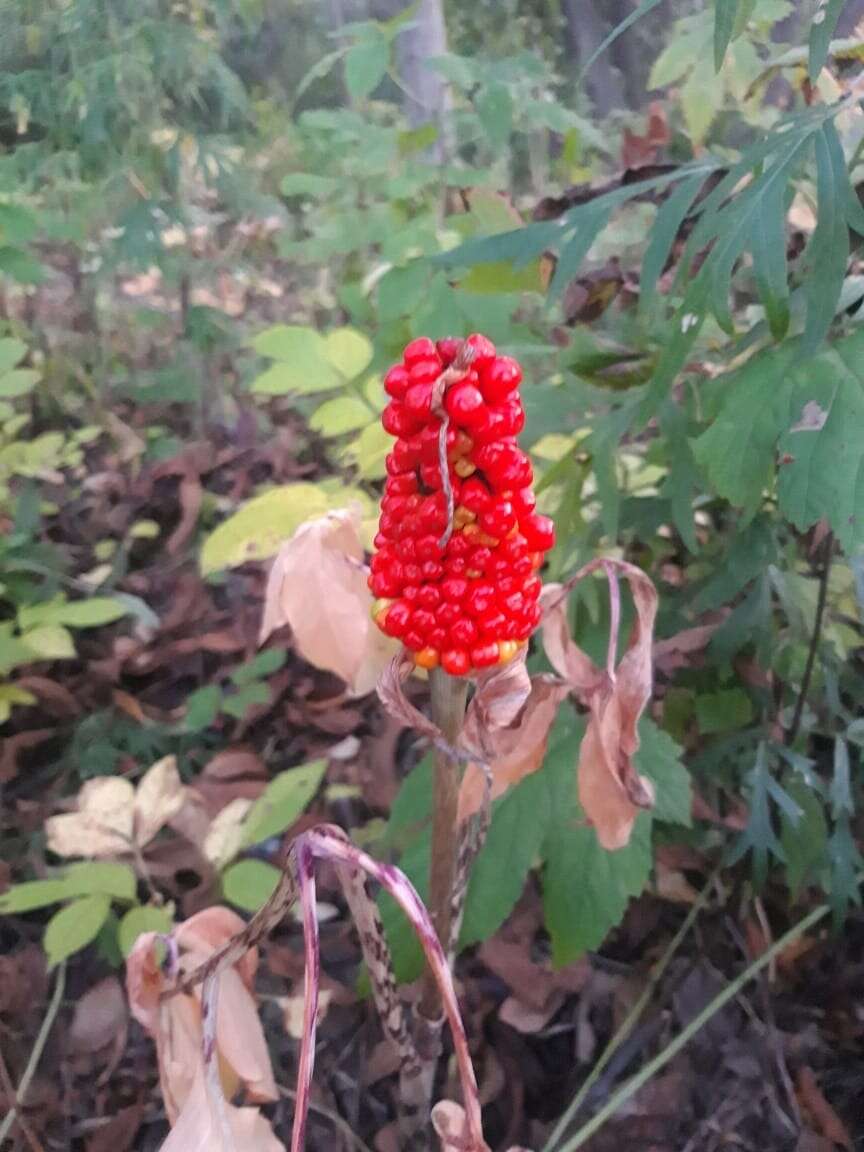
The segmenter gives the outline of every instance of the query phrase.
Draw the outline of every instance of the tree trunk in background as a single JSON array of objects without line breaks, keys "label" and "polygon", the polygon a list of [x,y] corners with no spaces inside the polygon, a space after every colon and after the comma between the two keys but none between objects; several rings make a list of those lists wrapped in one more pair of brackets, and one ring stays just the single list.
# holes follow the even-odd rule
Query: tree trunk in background
[{"label": "tree trunk in background", "polygon": [[[600,9],[600,0],[563,0],[562,8],[567,24],[567,35],[571,58],[582,68],[608,33],[607,25]],[[604,53],[591,67],[584,79],[583,84],[598,117],[604,117],[612,108],[621,105],[621,92],[608,53]]]},{"label": "tree trunk in background", "polygon": [[[438,127],[438,139],[425,156],[442,163],[451,154],[449,117],[450,99],[448,86],[441,75],[426,64],[429,59],[446,54],[447,50],[446,27],[442,0],[420,0],[416,11],[411,18],[409,26],[399,33],[396,46],[396,61],[398,74],[405,88],[403,95],[403,107],[410,126],[415,129],[431,122]],[[370,0],[370,15],[377,19],[389,19],[407,6],[406,0]]]}]

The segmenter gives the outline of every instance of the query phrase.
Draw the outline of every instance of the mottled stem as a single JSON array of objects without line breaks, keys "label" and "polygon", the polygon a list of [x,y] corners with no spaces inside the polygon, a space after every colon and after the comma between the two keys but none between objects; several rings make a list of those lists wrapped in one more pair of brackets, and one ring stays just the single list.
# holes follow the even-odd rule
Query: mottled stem
[{"label": "mottled stem", "polygon": [[[458,761],[439,748],[434,754],[433,813],[429,907],[438,938],[446,949],[449,943],[458,840],[458,800],[461,775]],[[463,725],[467,703],[468,683],[466,679],[450,676],[440,668],[430,673],[432,719],[441,731],[448,745],[456,746]],[[420,1012],[428,1021],[440,1019],[441,1005],[437,984],[431,972],[426,972],[419,1008]]]},{"label": "mottled stem", "polygon": [[316,887],[313,866],[313,854],[302,839],[297,846],[297,877],[303,922],[305,963],[304,980],[303,1027],[297,1081],[297,1090],[290,1152],[303,1152],[314,1065],[320,978],[320,946],[316,907]]}]

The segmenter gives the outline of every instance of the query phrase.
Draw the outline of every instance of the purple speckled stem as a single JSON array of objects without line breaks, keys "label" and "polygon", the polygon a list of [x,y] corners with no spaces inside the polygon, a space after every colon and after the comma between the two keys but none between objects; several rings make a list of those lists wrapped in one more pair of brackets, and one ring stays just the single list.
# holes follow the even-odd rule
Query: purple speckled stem
[{"label": "purple speckled stem", "polygon": [[343,863],[363,870],[384,888],[403,909],[420,941],[430,968],[436,980],[453,1038],[465,1106],[467,1127],[473,1149],[485,1148],[482,1131],[481,1110],[476,1079],[449,966],[428,912],[413,886],[404,874],[394,866],[377,862],[345,839],[341,830],[320,826],[305,834],[303,838],[315,856]]},{"label": "purple speckled stem", "polygon": [[313,864],[313,854],[304,836],[296,844],[296,870],[303,921],[305,959],[303,1025],[296,1091],[296,1101],[292,1133],[291,1152],[303,1152],[314,1064],[319,991],[320,959],[319,933],[316,911],[316,888]]}]

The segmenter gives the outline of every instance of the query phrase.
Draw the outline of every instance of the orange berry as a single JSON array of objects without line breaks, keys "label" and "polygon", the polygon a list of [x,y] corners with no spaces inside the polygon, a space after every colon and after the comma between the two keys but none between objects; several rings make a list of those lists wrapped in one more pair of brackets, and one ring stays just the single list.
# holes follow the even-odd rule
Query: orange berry
[{"label": "orange berry", "polygon": [[519,645],[516,641],[510,640],[503,640],[498,642],[499,659],[499,663],[506,663],[513,659],[519,649]]},{"label": "orange berry", "polygon": [[476,470],[476,465],[467,459],[461,458],[456,460],[454,466],[454,470],[459,477],[463,479],[472,475]]},{"label": "orange berry", "polygon": [[426,669],[431,670],[437,667],[440,659],[438,650],[431,647],[426,647],[415,653],[413,657],[415,665]]}]

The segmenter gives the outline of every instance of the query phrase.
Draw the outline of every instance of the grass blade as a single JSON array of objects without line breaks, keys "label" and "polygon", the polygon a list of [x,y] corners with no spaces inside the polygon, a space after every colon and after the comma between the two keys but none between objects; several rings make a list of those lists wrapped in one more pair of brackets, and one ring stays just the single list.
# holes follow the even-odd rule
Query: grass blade
[{"label": "grass blade", "polygon": [[822,0],[812,19],[809,41],[809,51],[808,72],[811,83],[815,82],[825,63],[829,52],[831,42],[846,0]]}]

